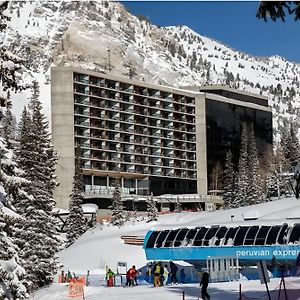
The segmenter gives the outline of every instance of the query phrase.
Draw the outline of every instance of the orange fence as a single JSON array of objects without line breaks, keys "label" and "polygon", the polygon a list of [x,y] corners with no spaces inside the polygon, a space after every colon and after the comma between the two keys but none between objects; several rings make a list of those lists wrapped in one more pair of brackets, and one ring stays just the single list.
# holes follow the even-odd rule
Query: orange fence
[{"label": "orange fence", "polygon": [[84,293],[85,279],[84,277],[80,277],[79,279],[71,279],[69,284],[68,291],[68,296],[71,297],[84,297]]}]

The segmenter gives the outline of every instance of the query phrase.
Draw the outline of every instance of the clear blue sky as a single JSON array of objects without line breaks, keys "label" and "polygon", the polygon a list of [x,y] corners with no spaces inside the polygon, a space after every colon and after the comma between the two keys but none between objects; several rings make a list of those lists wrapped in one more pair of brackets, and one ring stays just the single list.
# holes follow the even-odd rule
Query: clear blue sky
[{"label": "clear blue sky", "polygon": [[288,15],[285,23],[278,19],[275,23],[271,20],[265,21],[256,17],[256,11],[260,2],[218,1],[121,1],[131,13],[135,15],[141,14],[148,17],[152,23],[162,26],[179,25],[185,25],[202,35],[212,38],[236,49],[257,56],[269,56],[277,54],[291,61],[300,63],[300,21],[294,21],[293,16]]}]

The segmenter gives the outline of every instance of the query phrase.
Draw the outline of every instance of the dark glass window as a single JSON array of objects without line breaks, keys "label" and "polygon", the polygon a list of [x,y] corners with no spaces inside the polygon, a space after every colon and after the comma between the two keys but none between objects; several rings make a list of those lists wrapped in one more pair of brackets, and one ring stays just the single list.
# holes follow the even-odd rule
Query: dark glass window
[{"label": "dark glass window", "polygon": [[234,227],[236,228],[229,228],[229,229],[226,234],[224,238],[225,238],[224,245],[233,245],[233,240],[236,233],[239,227]]},{"label": "dark glass window", "polygon": [[254,226],[250,227],[245,237],[244,241],[244,245],[254,245],[254,240],[256,236],[259,229],[259,226]]},{"label": "dark glass window", "polygon": [[239,106],[231,103],[227,103],[206,99],[205,103],[206,115],[207,158],[207,171],[208,187],[210,184],[211,179],[210,174],[219,161],[224,167],[226,154],[231,149],[233,156],[233,161],[237,163],[239,155],[242,125],[245,122],[249,124],[253,124],[255,134],[255,138],[259,157],[261,157],[272,144],[272,115],[271,111],[263,111],[248,107]]},{"label": "dark glass window", "polygon": [[162,245],[166,237],[170,231],[171,230],[163,230],[165,231],[161,231],[157,238],[156,242],[155,247],[158,248],[162,247]]},{"label": "dark glass window", "polygon": [[191,245],[193,240],[194,240],[195,236],[197,233],[197,229],[190,229],[187,234],[185,238],[184,245],[184,246]]},{"label": "dark glass window", "polygon": [[202,245],[205,246],[210,246],[210,240],[214,238],[215,235],[219,228],[220,227],[211,227],[204,237]]},{"label": "dark glass window", "polygon": [[238,246],[243,245],[244,240],[245,236],[245,235],[247,232],[249,228],[248,226],[240,226],[237,232],[235,237],[234,238],[234,246]]},{"label": "dark glass window", "polygon": [[276,244],[276,241],[278,233],[281,228],[281,226],[275,225],[277,226],[272,226],[271,230],[269,232],[268,237],[267,235],[266,245],[272,245]]},{"label": "dark glass window", "polygon": [[147,242],[146,247],[147,248],[153,248],[155,243],[155,241],[157,237],[160,232],[161,231],[153,231],[150,236]]},{"label": "dark glass window", "polygon": [[164,247],[172,247],[173,245],[174,240],[176,236],[180,229],[178,229],[170,231],[166,238],[164,243],[163,246]]},{"label": "dark glass window", "polygon": [[268,233],[272,227],[270,226],[261,226],[257,234],[255,241],[255,245],[265,245],[265,241],[267,237]]},{"label": "dark glass window", "polygon": [[292,230],[289,238],[289,242],[291,243],[295,243],[295,242],[299,244],[300,242],[300,224],[295,224]]},{"label": "dark glass window", "polygon": [[223,240],[222,240],[225,236],[226,232],[227,234],[228,228],[224,226],[221,226],[217,232],[215,236],[216,236],[217,240],[216,238],[215,245],[217,246],[221,244],[219,243],[223,244]]},{"label": "dark glass window", "polygon": [[184,229],[181,229],[179,233],[177,235],[175,239],[174,246],[174,247],[178,247],[182,245],[183,240],[186,236],[188,231],[190,230],[186,228],[182,228]]},{"label": "dark glass window", "polygon": [[277,241],[278,244],[287,244],[287,240],[288,226],[289,225],[285,224],[281,227],[281,229],[278,236]]},{"label": "dark glass window", "polygon": [[202,246],[202,240],[206,233],[209,229],[210,228],[202,227],[198,230],[198,231],[195,237],[193,246]]}]

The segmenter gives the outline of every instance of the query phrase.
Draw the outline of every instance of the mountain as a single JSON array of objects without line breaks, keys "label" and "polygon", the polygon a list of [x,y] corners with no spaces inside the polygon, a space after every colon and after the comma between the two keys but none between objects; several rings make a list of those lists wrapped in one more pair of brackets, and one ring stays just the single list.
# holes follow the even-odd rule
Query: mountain
[{"label": "mountain", "polygon": [[300,122],[300,64],[290,62],[280,56],[264,57],[256,57],[231,48],[210,38],[201,35],[184,26],[160,27],[152,24],[143,16],[136,17],[130,14],[121,3],[105,1],[16,1],[11,3],[9,11],[11,18],[4,45],[16,54],[25,59],[28,72],[32,78],[36,78],[42,86],[42,95],[46,111],[49,111],[50,102],[49,69],[51,65],[70,65],[99,71],[105,73],[124,76],[158,84],[168,85],[177,87],[191,85],[216,84],[226,84],[241,90],[267,95],[273,108],[275,133],[284,120]]}]

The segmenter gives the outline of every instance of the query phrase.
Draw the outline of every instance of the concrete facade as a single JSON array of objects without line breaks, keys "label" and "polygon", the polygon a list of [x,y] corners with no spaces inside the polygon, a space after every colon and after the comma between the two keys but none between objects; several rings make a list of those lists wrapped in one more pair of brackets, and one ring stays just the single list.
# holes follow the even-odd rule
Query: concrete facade
[{"label": "concrete facade", "polygon": [[[199,87],[192,87],[181,89],[150,84],[143,82],[80,69],[61,67],[56,67],[51,70],[52,125],[53,143],[60,156],[56,173],[60,183],[55,192],[55,198],[58,207],[68,208],[69,198],[72,188],[74,168],[75,145],[80,144],[83,151],[83,170],[85,178],[85,190],[86,198],[111,198],[114,188],[111,180],[115,177],[121,177],[122,189],[124,196],[132,194],[146,196],[150,192],[156,191],[157,195],[173,193],[158,188],[158,182],[163,185],[180,186],[173,194],[188,194],[195,193],[206,195],[208,191],[207,156],[207,110],[206,105],[207,101],[216,101],[222,103],[228,103],[253,109],[271,112],[269,107],[263,105],[266,98],[260,96],[240,93],[246,99],[230,99],[221,94],[214,94],[214,90],[224,90],[234,97],[241,92],[223,87],[216,87],[212,90],[200,92]],[[257,104],[256,98],[260,99]]]}]

